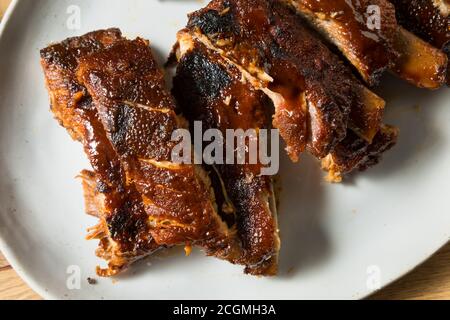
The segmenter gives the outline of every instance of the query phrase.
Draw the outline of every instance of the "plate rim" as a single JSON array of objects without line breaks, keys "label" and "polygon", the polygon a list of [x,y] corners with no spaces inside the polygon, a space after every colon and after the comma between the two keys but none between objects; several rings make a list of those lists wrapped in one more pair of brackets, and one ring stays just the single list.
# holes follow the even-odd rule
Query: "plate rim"
[{"label": "plate rim", "polygon": [[[18,260],[17,260],[13,251],[8,244],[1,232],[0,235],[0,250],[3,255],[7,261],[22,280],[37,294],[44,299],[49,300],[55,300],[58,298],[49,292],[51,291],[45,290],[43,286],[36,281],[33,276],[29,275],[27,272],[23,271],[21,265]],[[23,0],[12,0],[7,9],[0,23],[0,42],[2,41],[8,26],[15,12],[18,5]]]},{"label": "plate rim", "polygon": [[[62,298],[52,293],[52,289],[45,289],[45,285],[40,282],[30,273],[24,271],[13,250],[8,244],[6,239],[0,232],[0,250],[8,262],[21,279],[36,293],[42,298],[48,300],[58,300]],[[354,300],[360,300],[365,299],[382,290],[396,281],[402,278],[423,264],[428,260],[436,253],[449,243],[450,239],[449,234],[437,248],[431,250],[431,252],[425,254],[423,258],[419,261],[403,271],[391,279],[382,281],[382,288],[369,290],[364,293],[357,293],[351,297]],[[0,23],[0,42],[2,41],[7,29],[8,25],[13,18],[19,3],[24,2],[23,0],[12,0],[6,11]]]}]

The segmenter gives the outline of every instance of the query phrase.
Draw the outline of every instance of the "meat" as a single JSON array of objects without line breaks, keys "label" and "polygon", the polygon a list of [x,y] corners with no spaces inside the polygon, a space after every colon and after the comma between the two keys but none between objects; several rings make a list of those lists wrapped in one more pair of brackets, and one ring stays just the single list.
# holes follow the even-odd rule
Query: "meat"
[{"label": "meat", "polygon": [[[238,68],[196,39],[189,46],[185,46],[177,53],[178,61],[177,73],[174,79],[173,93],[178,102],[182,112],[188,119],[193,129],[195,121],[201,121],[204,131],[211,129],[219,129],[225,137],[228,129],[248,131],[254,129],[255,134],[252,141],[246,141],[245,159],[250,159],[251,142],[259,144],[257,130],[270,127],[270,115],[265,105],[270,103],[264,93],[255,89],[248,83],[242,81],[242,74]],[[218,182],[215,189],[218,201],[218,207],[222,209],[222,216],[228,216],[227,220],[236,225],[238,235],[243,247],[243,256],[238,258],[248,266],[245,272],[256,275],[276,275],[280,245],[280,240],[278,235],[277,216],[272,176],[261,175],[262,164],[258,162],[251,164],[230,164],[218,163],[208,169],[217,173]],[[222,153],[226,155],[226,145],[224,144]]]},{"label": "meat", "polygon": [[403,79],[421,88],[434,89],[438,89],[445,83],[448,57],[442,51],[432,46],[405,29],[400,27],[398,35],[395,41],[395,46],[404,53],[395,63],[392,70]]},{"label": "meat", "polygon": [[123,270],[131,263],[161,248],[177,245],[195,245],[203,248],[209,254],[236,263],[242,255],[241,246],[233,230],[222,220],[215,207],[214,195],[208,175],[199,166],[172,163],[170,158],[171,136],[174,130],[181,127],[182,120],[176,115],[174,102],[164,87],[163,76],[155,63],[147,42],[141,39],[131,41],[122,38],[119,30],[106,30],[88,34],[82,37],[70,39],[42,50],[41,55],[54,114],[75,139],[83,142],[94,171],[83,171],[82,176],[87,212],[100,218],[100,224],[91,230],[90,238],[101,239],[97,254],[108,261],[108,269],[98,269],[99,276],[112,276]]},{"label": "meat", "polygon": [[[308,70],[308,77],[310,81],[306,82],[302,74],[297,71],[295,62],[284,58],[284,53],[272,36],[273,29],[270,20],[272,16],[270,2],[258,1],[213,1],[205,9],[191,15],[188,26],[199,39],[203,38],[205,42],[210,41],[212,45],[224,51],[228,58],[240,65],[264,87],[272,91],[278,101],[275,105],[276,109],[274,123],[287,143],[287,150],[292,159],[296,160],[307,147],[318,156],[325,156],[334,145],[344,136],[348,117],[350,110],[348,100],[350,92],[350,86],[348,82],[342,81],[341,92],[337,93],[337,85],[330,79],[321,78],[318,72],[310,53],[321,49],[307,38],[303,42],[301,56],[305,57],[303,69]],[[308,107],[314,110],[314,117],[311,121],[311,130],[307,130]],[[329,84],[328,90],[324,90],[325,82]],[[330,65],[324,63],[324,68],[331,69]],[[265,66],[270,66],[272,70],[265,70]],[[344,103],[338,103],[335,99],[341,99]],[[311,90],[306,91],[307,84]],[[225,32],[219,32],[222,27]],[[273,88],[268,88],[271,83]],[[278,75],[277,79],[273,78]]]},{"label": "meat", "polygon": [[[337,46],[358,71],[364,80],[371,85],[377,84],[382,73],[392,67],[393,63],[399,54],[393,46],[393,40],[397,30],[395,10],[392,4],[384,0],[368,0],[354,1],[338,0],[330,1],[308,0],[283,0],[289,5],[295,8],[297,12],[328,40]],[[378,10],[380,21],[368,21],[369,14],[378,14]]]},{"label": "meat", "polygon": [[[447,0],[390,0],[395,5],[398,21],[403,27],[435,46],[436,48],[441,49],[448,55],[450,54],[450,27],[449,23],[450,5]],[[450,84],[450,75],[449,67],[447,74],[447,84]]]},{"label": "meat", "polygon": [[[106,193],[99,188],[101,181],[93,171],[84,170],[80,175],[83,184],[86,212],[91,215],[100,219],[99,223],[95,226],[89,229],[88,240],[99,239],[99,245],[96,251],[96,255],[108,262],[108,268],[103,268],[97,267],[97,275],[105,277],[113,276],[123,271],[132,263],[153,253],[163,248],[163,246],[158,245],[151,236],[146,221],[146,217],[139,194],[130,187],[126,194],[115,194]],[[112,201],[121,202],[120,207],[116,207],[110,203]]]},{"label": "meat", "polygon": [[250,0],[252,1],[230,0],[228,1],[213,1],[205,8],[190,15],[188,28],[179,32],[177,48],[189,48],[193,42],[198,41],[217,53],[240,70],[244,79],[271,98],[275,108],[273,124],[286,142],[288,155],[295,161],[302,152],[307,150],[320,159],[326,158],[346,136],[349,129],[370,144],[380,129],[385,102],[362,85],[352,74],[350,70],[285,6],[276,1]]},{"label": "meat", "polygon": [[341,0],[329,1],[307,0],[281,0],[294,8],[298,14],[308,21],[313,28],[321,33],[330,43],[334,44],[355,67],[364,80],[370,85],[376,85],[381,74],[386,70],[391,70],[401,78],[410,82],[416,86],[431,89],[439,88],[445,81],[447,61],[443,53],[412,35],[405,32],[397,23],[395,7],[388,0],[367,0],[353,1]]},{"label": "meat", "polygon": [[[93,168],[81,172],[86,212],[99,219],[99,224],[90,229],[87,238],[100,240],[96,255],[107,261],[107,268],[96,268],[99,276],[113,276],[125,270],[130,264],[159,250],[176,246],[199,247],[209,255],[244,266],[247,274],[268,276],[277,274],[280,244],[273,176],[261,174],[269,166],[261,158],[261,148],[268,148],[266,129],[277,128],[287,145],[286,150],[293,161],[297,161],[306,150],[321,161],[330,182],[340,182],[343,176],[357,170],[364,170],[378,163],[382,155],[397,143],[398,129],[382,124],[385,102],[354,76],[351,68],[299,17],[298,12],[341,49],[368,84],[375,84],[383,71],[389,69],[420,86],[432,88],[442,84],[447,58],[438,50],[397,25],[393,6],[383,0],[373,1],[384,10],[383,27],[374,31],[360,24],[368,2],[337,1],[333,4],[314,1],[248,0],[213,0],[207,7],[190,15],[187,27],[179,32],[170,61],[178,66],[172,92],[178,104],[166,88],[163,74],[155,62],[148,41],[141,39],[127,40],[118,29],[101,30],[55,44],[40,52],[54,116],[74,139],[82,143]],[[213,153],[232,154],[238,159],[243,156],[245,162],[209,162],[202,166],[190,163],[197,157],[189,150],[183,163],[173,160],[174,151],[181,141],[174,138],[176,132],[186,129],[196,132],[196,121],[201,122],[204,135],[216,128],[228,140]],[[232,136],[233,147],[229,145],[229,130],[241,133],[241,137]],[[210,148],[204,144],[199,152],[204,153]],[[235,139],[242,144],[235,148]],[[260,156],[254,162],[254,152]]]},{"label": "meat", "polygon": [[447,51],[450,49],[450,36],[449,23],[450,5],[448,0],[390,0],[395,6],[398,20],[401,25],[408,30],[429,42],[438,48]]},{"label": "meat", "polygon": [[171,152],[175,143],[172,139],[173,132],[180,127],[181,120],[177,117],[172,99],[164,87],[163,76],[153,59],[147,42],[138,39],[133,41],[122,41],[104,50],[82,58],[79,63],[77,74],[79,81],[85,85],[92,98],[107,134],[108,138],[122,162],[128,180],[133,182],[140,194],[151,226],[150,232],[157,243],[166,245],[191,244],[205,248],[208,254],[232,260],[238,245],[233,239],[233,234],[221,219],[214,207],[214,196],[210,189],[210,182],[205,172],[193,165],[173,163],[171,159]]},{"label": "meat", "polygon": [[[94,172],[83,172],[80,176],[83,181],[87,209],[89,213],[98,217],[100,221],[88,237],[99,239],[100,243],[97,254],[108,261],[108,269],[97,269],[100,275],[113,275],[119,272],[132,262],[153,252],[159,248],[149,233],[145,220],[145,214],[135,188],[126,186],[123,168],[120,161],[108,140],[104,130],[97,116],[97,112],[85,87],[78,82],[75,76],[78,58],[100,50],[122,39],[120,31],[116,29],[112,29],[90,33],[82,37],[72,38],[49,47],[41,51],[41,62],[45,73],[47,86],[50,95],[52,112],[63,127],[65,127],[73,138],[81,142],[89,159]],[[120,230],[115,226],[121,218],[125,227]],[[143,223],[138,223],[141,219]]]},{"label": "meat", "polygon": [[322,160],[322,168],[328,172],[327,180],[330,182],[341,182],[344,175],[352,171],[357,170],[363,171],[379,163],[381,159],[381,155],[395,146],[397,142],[399,131],[397,128],[391,126],[383,125],[371,144],[360,138],[357,135],[350,131],[345,138],[335,149],[329,156]]}]

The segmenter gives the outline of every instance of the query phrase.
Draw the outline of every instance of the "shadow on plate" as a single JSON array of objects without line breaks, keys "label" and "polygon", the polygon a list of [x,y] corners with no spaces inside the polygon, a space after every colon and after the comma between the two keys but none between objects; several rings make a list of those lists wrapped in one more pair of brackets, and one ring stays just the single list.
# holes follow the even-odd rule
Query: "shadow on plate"
[{"label": "shadow on plate", "polygon": [[299,272],[305,272],[309,269],[325,261],[329,255],[331,248],[331,244],[323,227],[322,221],[327,213],[326,196],[324,185],[324,174],[321,170],[318,161],[309,156],[304,156],[298,164],[293,163],[283,154],[281,162],[281,190],[279,213],[279,221],[281,233],[282,247],[280,257],[280,269],[279,276],[284,277],[292,277]]}]

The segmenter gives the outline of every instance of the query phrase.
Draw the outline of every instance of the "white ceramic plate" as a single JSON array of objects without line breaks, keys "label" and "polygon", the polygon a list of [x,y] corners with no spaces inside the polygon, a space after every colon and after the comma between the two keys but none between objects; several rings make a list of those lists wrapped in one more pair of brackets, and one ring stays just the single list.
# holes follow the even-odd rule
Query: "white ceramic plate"
[{"label": "white ceramic plate", "polygon": [[[0,59],[0,248],[17,271],[34,290],[45,298],[170,299],[297,299],[333,298],[352,299],[363,297],[403,275],[423,261],[449,240],[450,230],[450,92],[447,88],[433,93],[416,89],[388,77],[378,91],[388,100],[387,122],[400,126],[402,133],[398,146],[386,156],[381,165],[340,185],[324,184],[317,162],[306,157],[301,165],[293,165],[283,157],[281,174],[283,183],[280,214],[283,245],[279,277],[269,279],[252,278],[241,273],[241,268],[204,256],[198,252],[187,258],[178,252],[148,259],[115,280],[99,279],[97,285],[89,285],[86,279],[95,276],[95,267],[100,261],[94,257],[95,242],[84,241],[86,228],[95,224],[96,220],[84,214],[80,182],[74,178],[80,170],[89,167],[80,145],[71,141],[65,130],[52,119],[37,51],[49,43],[101,28],[119,26],[128,37],[141,36],[150,39],[162,63],[175,39],[176,31],[186,23],[186,13],[205,5],[201,1],[173,0],[84,0],[21,0],[14,2],[1,25]],[[67,285],[72,266],[79,266],[82,276],[80,289],[70,290]],[[74,5],[81,9],[81,30],[72,30],[67,27],[67,20],[74,12]]]}]

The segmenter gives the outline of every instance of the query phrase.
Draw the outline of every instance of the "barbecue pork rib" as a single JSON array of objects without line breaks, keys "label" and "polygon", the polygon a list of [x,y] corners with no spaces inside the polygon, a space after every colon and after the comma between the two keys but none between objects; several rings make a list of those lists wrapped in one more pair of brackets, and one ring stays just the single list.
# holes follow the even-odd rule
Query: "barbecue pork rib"
[{"label": "barbecue pork rib", "polygon": [[319,159],[326,158],[345,137],[349,128],[370,145],[380,129],[385,102],[366,88],[353,76],[351,72],[308,28],[303,25],[296,15],[278,1],[269,1],[253,0],[248,1],[230,0],[228,1],[213,1],[205,8],[191,14],[187,28],[178,33],[178,43],[170,60],[175,60],[176,53],[186,51],[196,42],[201,42],[208,48],[215,51],[241,71],[243,81],[251,83],[254,88],[262,91],[270,97],[275,107],[274,124],[287,144],[287,152],[294,161],[298,160],[299,154],[307,150]]},{"label": "barbecue pork rib", "polygon": [[108,269],[96,269],[100,275],[107,276],[116,274],[128,266],[132,262],[153,252],[159,248],[151,236],[146,223],[146,216],[141,203],[140,196],[133,186],[126,186],[124,172],[120,161],[107,138],[102,125],[97,116],[97,112],[87,91],[76,79],[75,72],[80,57],[100,50],[122,39],[121,32],[116,29],[109,29],[90,33],[83,36],[69,39],[57,44],[52,45],[41,51],[41,61],[45,74],[47,87],[50,95],[51,109],[55,117],[74,139],[81,142],[89,159],[94,172],[84,171],[80,176],[83,181],[87,213],[100,218],[99,224],[90,231],[89,239],[95,238],[101,240],[96,254],[108,261]]},{"label": "barbecue pork rib", "polygon": [[[184,47],[177,53],[178,63],[177,72],[174,80],[173,93],[178,102],[182,112],[188,119],[192,128],[195,121],[201,121],[204,130],[219,129],[225,137],[227,129],[242,130],[254,129],[256,134],[251,138],[258,146],[259,130],[270,127],[269,100],[261,90],[256,90],[247,82],[242,82],[242,72],[216,52],[197,40],[189,47]],[[218,200],[218,207],[223,209],[222,216],[232,216],[228,220],[234,221],[243,247],[243,255],[240,259],[248,265],[246,272],[255,275],[275,275],[277,271],[277,263],[280,244],[278,233],[276,205],[272,177],[260,174],[263,166],[260,162],[248,164],[251,150],[250,142],[246,140],[245,164],[216,164],[210,170],[217,172],[219,181],[216,185],[216,195],[222,194],[221,201]],[[226,154],[226,146],[224,145],[222,154]]]},{"label": "barbecue pork rib", "polygon": [[87,212],[100,218],[100,224],[91,230],[90,238],[101,239],[97,254],[108,261],[108,269],[97,269],[100,276],[112,276],[123,270],[131,263],[161,248],[178,245],[195,245],[203,248],[207,254],[248,266],[242,259],[241,245],[234,229],[228,227],[218,214],[208,175],[200,166],[172,163],[170,150],[174,143],[170,138],[174,130],[181,127],[183,120],[176,115],[174,102],[164,87],[163,75],[156,65],[147,42],[141,39],[130,41],[122,38],[119,30],[113,29],[91,33],[81,37],[70,39],[42,50],[41,56],[51,100],[52,110],[59,121],[71,134],[73,138],[82,142],[94,171],[83,171],[82,175]]},{"label": "barbecue pork rib", "polygon": [[[439,49],[442,49],[450,57],[450,3],[446,0],[390,0],[394,5],[396,9],[396,13],[399,24],[411,32],[420,37],[424,40],[430,43]],[[447,84],[450,85],[450,68],[448,68],[447,77]]]},{"label": "barbecue pork rib", "polygon": [[191,244],[204,248],[208,254],[232,261],[239,254],[240,244],[235,241],[235,232],[227,227],[216,211],[214,197],[207,174],[198,166],[170,162],[173,148],[177,142],[172,141],[172,134],[182,126],[183,121],[175,113],[175,105],[172,98],[164,87],[163,75],[157,66],[147,42],[141,39],[130,41],[122,41],[114,44],[106,49],[81,58],[77,70],[77,78],[88,90],[111,143],[124,166],[127,179],[134,184],[141,195],[150,226],[150,231],[157,244],[164,245]]},{"label": "barbecue pork rib", "polygon": [[387,0],[361,0],[357,1],[337,0],[330,1],[308,0],[280,0],[290,6],[316,30],[320,33],[331,43],[336,46],[355,67],[364,80],[370,85],[376,85],[381,74],[386,70],[391,70],[401,78],[419,87],[431,89],[437,89],[445,83],[447,60],[444,54],[400,27],[397,22],[395,7]]},{"label": "barbecue pork rib", "polygon": [[[293,7],[296,11],[329,41],[337,46],[358,71],[364,80],[371,85],[377,84],[382,73],[392,67],[394,61],[399,54],[393,46],[393,40],[397,30],[397,25],[394,6],[385,0],[364,0],[356,1],[336,0],[330,1],[308,0],[282,0],[287,4]],[[376,6],[380,11],[380,28],[376,28],[375,21],[368,23],[369,6]]]}]

